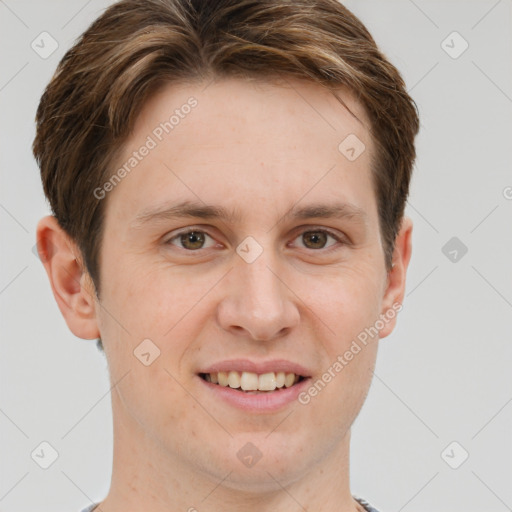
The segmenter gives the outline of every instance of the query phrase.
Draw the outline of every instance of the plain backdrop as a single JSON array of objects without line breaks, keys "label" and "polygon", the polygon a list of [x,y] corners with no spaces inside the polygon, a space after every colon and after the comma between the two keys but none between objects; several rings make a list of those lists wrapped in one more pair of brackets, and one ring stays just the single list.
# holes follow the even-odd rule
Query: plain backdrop
[{"label": "plain backdrop", "polygon": [[[400,69],[421,113],[421,131],[417,141],[418,156],[406,212],[414,221],[413,252],[404,304],[395,333],[381,341],[371,392],[352,430],[351,489],[383,512],[504,512],[512,509],[512,165],[512,0],[435,1],[431,0],[354,0],[345,2],[367,26],[386,55]],[[1,377],[0,416],[1,448],[0,511],[23,512],[75,511],[105,497],[110,483],[112,456],[112,425],[109,382],[105,359],[92,342],[71,335],[55,303],[43,266],[34,253],[36,221],[49,212],[31,150],[34,133],[34,117],[39,98],[65,51],[110,2],[103,0],[61,1],[0,0],[1,69],[0,74],[0,221],[1,253],[0,276]],[[45,59],[31,47],[42,37],[59,46]],[[41,467],[35,454],[55,450],[58,458],[46,469]]]}]

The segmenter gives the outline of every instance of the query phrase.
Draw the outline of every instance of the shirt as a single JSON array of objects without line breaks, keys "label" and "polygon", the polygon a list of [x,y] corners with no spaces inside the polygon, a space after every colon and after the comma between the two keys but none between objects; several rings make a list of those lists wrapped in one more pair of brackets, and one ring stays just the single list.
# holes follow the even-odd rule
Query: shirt
[{"label": "shirt", "polygon": [[[360,503],[365,509],[368,512],[379,512],[379,511],[371,506],[368,502],[361,498],[355,497],[354,495],[354,499]],[[82,512],[92,512],[97,505],[99,505],[99,503],[95,503],[82,510]]]}]

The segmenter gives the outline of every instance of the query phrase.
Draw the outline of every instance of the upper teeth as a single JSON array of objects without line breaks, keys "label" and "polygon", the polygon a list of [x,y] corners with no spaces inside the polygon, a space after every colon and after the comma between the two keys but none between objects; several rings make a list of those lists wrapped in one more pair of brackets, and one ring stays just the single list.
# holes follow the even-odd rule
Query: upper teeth
[{"label": "upper teeth", "polygon": [[229,372],[210,373],[205,375],[207,381],[224,386],[228,386],[232,388],[240,388],[245,391],[271,391],[277,388],[290,387],[299,380],[299,376],[293,373],[277,372],[271,372],[263,374],[259,374],[248,372],[229,371]]}]

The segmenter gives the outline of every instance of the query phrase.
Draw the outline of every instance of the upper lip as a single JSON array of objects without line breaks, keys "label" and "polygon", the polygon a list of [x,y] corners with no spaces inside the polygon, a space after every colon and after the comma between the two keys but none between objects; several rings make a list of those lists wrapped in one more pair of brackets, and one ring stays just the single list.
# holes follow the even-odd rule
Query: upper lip
[{"label": "upper lip", "polygon": [[277,359],[265,361],[256,361],[245,359],[231,359],[217,362],[199,371],[199,373],[213,373],[234,371],[243,372],[250,372],[260,374],[275,372],[295,373],[297,375],[307,377],[311,375],[308,369],[299,364],[283,359]]}]

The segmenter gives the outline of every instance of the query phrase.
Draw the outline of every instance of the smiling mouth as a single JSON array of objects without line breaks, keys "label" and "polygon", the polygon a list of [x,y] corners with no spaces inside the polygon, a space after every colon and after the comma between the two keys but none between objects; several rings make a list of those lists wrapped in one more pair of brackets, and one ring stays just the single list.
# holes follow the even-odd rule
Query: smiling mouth
[{"label": "smiling mouth", "polygon": [[306,377],[293,373],[283,372],[270,372],[262,374],[247,372],[230,371],[228,372],[200,373],[198,376],[207,382],[239,391],[252,394],[275,392],[285,388],[289,388],[305,379]]}]

